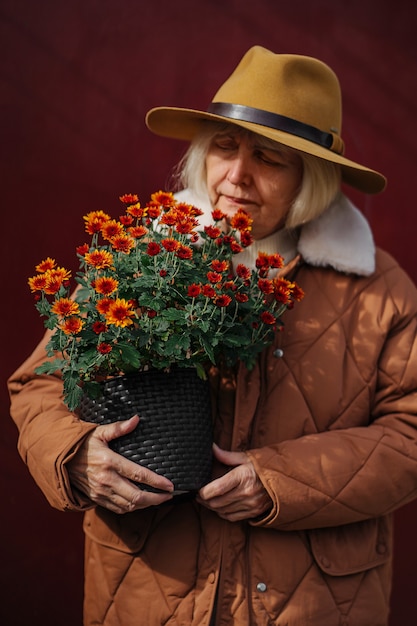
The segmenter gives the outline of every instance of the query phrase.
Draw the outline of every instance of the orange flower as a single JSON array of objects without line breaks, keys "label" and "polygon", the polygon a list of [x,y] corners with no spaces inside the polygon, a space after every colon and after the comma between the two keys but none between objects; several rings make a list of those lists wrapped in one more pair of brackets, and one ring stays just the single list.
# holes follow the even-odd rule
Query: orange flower
[{"label": "orange flower", "polygon": [[175,202],[174,195],[170,192],[159,191],[154,193],[151,196],[151,200],[157,203],[166,207],[172,206]]},{"label": "orange flower", "polygon": [[227,261],[223,260],[214,259],[211,263],[211,265],[212,269],[216,272],[222,272],[226,271],[229,267],[229,263]]},{"label": "orange flower", "polygon": [[173,252],[173,251],[177,250],[180,245],[178,241],[173,238],[166,238],[161,241],[161,243],[165,250],[169,252]]},{"label": "orange flower", "polygon": [[176,210],[170,210],[167,212],[161,217],[160,222],[163,224],[170,226],[174,226],[178,223],[179,218],[178,214]]},{"label": "orange flower", "polygon": [[226,218],[226,214],[224,214],[221,210],[217,209],[214,209],[212,212],[212,217],[214,221],[220,221]]},{"label": "orange flower", "polygon": [[127,235],[118,235],[111,239],[111,245],[116,251],[126,253],[124,254],[129,254],[134,247],[135,246],[135,242],[134,238]]},{"label": "orange flower", "polygon": [[144,226],[143,225],[139,225],[139,226],[129,228],[129,234],[133,237],[137,239],[141,238],[148,233],[148,229]]},{"label": "orange flower", "polygon": [[155,219],[159,217],[161,213],[162,212],[160,207],[159,204],[158,204],[151,202],[147,204],[147,214],[150,218]]},{"label": "orange flower", "polygon": [[87,264],[92,266],[98,269],[104,269],[112,267],[114,259],[112,254],[105,250],[100,250],[95,249],[91,253],[87,253],[84,257]]},{"label": "orange flower", "polygon": [[125,194],[119,197],[120,201],[126,204],[130,204],[138,202],[138,196],[135,194]]},{"label": "orange flower", "polygon": [[118,298],[110,303],[110,305],[108,310],[105,315],[107,323],[110,325],[114,325],[118,327],[125,327],[133,323],[132,318],[135,314],[134,310],[132,309],[131,305],[127,300]]},{"label": "orange flower", "polygon": [[188,234],[192,233],[194,229],[198,226],[198,222],[193,218],[189,218],[185,220],[183,220],[183,219],[178,222],[176,226],[176,231],[181,234]]},{"label": "orange flower", "polygon": [[122,225],[123,223],[123,226],[130,226],[132,225],[134,221],[132,216],[126,214],[124,215],[119,216],[119,220]]},{"label": "orange flower", "polygon": [[278,278],[273,279],[273,291],[275,300],[285,305],[289,305],[291,302],[291,294],[292,290],[295,285],[287,280],[286,279],[277,277]]},{"label": "orange flower", "polygon": [[211,271],[207,273],[207,279],[208,279],[210,283],[215,284],[221,282],[222,278],[222,275],[217,272]]},{"label": "orange flower", "polygon": [[253,220],[243,209],[239,209],[231,219],[230,223],[233,228],[240,231],[250,230],[253,222]]},{"label": "orange flower", "polygon": [[304,297],[305,294],[302,288],[297,285],[298,284],[293,283],[292,294],[293,299],[296,301],[301,301]]},{"label": "orange flower", "polygon": [[113,299],[109,298],[103,298],[96,303],[96,308],[99,313],[103,315],[106,315],[110,308],[110,307],[114,301]]},{"label": "orange flower", "polygon": [[100,294],[105,295],[109,295],[117,289],[119,284],[117,280],[111,277],[107,277],[103,276],[96,279],[94,286],[95,291]]},{"label": "orange flower", "polygon": [[126,212],[130,215],[139,219],[145,216],[146,214],[146,208],[142,208],[139,202],[136,202],[138,203],[132,205],[127,208]]},{"label": "orange flower", "polygon": [[85,228],[86,232],[92,235],[100,231],[103,225],[106,221],[110,220],[110,216],[102,211],[101,210],[95,211],[89,213],[82,218],[85,220]]},{"label": "orange flower", "polygon": [[101,231],[102,235],[105,240],[110,240],[116,236],[124,233],[124,229],[122,224],[116,220],[112,219],[114,220],[109,220],[102,225]]},{"label": "orange flower", "polygon": [[214,302],[216,306],[223,308],[223,307],[227,307],[230,303],[232,299],[231,297],[225,294],[224,294],[216,297],[215,296]]},{"label": "orange flower", "polygon": [[46,285],[47,278],[46,278],[45,274],[40,274],[42,275],[37,275],[28,279],[28,283],[30,288],[30,291],[33,293],[37,291],[43,291]]},{"label": "orange flower", "polygon": [[188,246],[180,244],[176,253],[176,256],[182,259],[191,259],[193,255],[193,253],[192,249]]},{"label": "orange flower", "polygon": [[43,273],[54,268],[55,268],[56,264],[55,260],[49,257],[48,257],[36,266],[35,268],[37,272]]},{"label": "orange flower", "polygon": [[51,295],[57,293],[65,281],[69,279],[72,273],[64,268],[59,267],[45,272],[46,282],[44,289],[44,293]]},{"label": "orange flower", "polygon": [[79,314],[79,304],[73,300],[69,298],[61,298],[55,301],[51,308],[52,312],[62,317],[66,317]]},{"label": "orange flower", "polygon": [[67,335],[75,335],[80,333],[83,327],[83,321],[79,317],[73,316],[64,319],[60,326],[63,332]]}]

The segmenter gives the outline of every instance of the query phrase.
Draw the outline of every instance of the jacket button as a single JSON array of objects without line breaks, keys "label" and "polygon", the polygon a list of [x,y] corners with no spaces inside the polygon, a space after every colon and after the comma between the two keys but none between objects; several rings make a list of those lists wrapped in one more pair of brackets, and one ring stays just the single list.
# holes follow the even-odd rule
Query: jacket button
[{"label": "jacket button", "polygon": [[259,582],[256,587],[257,591],[264,593],[267,589],[267,585],[263,582]]},{"label": "jacket button", "polygon": [[273,355],[276,358],[282,358],[284,354],[284,351],[280,348],[278,348],[274,350]]},{"label": "jacket button", "polygon": [[215,583],[216,577],[215,573],[211,572],[208,576],[208,582],[211,584]]},{"label": "jacket button", "polygon": [[387,548],[387,547],[384,543],[380,542],[382,543],[378,543],[376,547],[377,553],[382,555],[383,554],[386,552]]}]

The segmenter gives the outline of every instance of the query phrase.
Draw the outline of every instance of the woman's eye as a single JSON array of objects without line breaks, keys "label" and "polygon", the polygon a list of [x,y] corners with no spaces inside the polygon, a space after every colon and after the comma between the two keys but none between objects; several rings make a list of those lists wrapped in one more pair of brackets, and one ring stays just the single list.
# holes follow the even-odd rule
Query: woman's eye
[{"label": "woman's eye", "polygon": [[213,143],[215,147],[221,150],[235,150],[237,146],[236,142],[229,138],[221,138],[223,139],[218,138],[220,139],[215,139]]},{"label": "woman's eye", "polygon": [[255,155],[260,161],[268,165],[275,166],[279,166],[284,164],[279,160],[279,159],[269,155],[266,153],[261,151],[257,151]]}]

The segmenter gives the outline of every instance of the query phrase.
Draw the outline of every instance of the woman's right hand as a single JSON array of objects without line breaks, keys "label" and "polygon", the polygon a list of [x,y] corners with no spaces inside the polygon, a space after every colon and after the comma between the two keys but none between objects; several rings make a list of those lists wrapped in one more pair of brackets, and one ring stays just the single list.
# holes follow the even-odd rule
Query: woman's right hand
[{"label": "woman's right hand", "polygon": [[[125,458],[109,448],[108,443],[114,439],[132,432],[136,427],[139,421],[139,417],[135,416],[128,420],[116,422],[105,426],[98,426],[88,437],[72,459],[68,462],[66,466],[72,486],[78,489],[90,498],[93,502],[114,512],[120,514],[157,505],[170,500],[174,489],[172,482],[156,473]],[[146,484],[166,492],[162,494],[143,491],[131,481]]]}]

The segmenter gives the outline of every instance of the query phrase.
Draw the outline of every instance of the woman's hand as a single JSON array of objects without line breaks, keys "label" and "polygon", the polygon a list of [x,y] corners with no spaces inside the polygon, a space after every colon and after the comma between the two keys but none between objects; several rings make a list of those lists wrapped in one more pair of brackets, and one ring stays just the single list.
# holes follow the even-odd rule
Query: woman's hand
[{"label": "woman's hand", "polygon": [[221,517],[231,522],[239,521],[254,518],[263,514],[272,507],[272,501],[259,478],[252,463],[244,452],[230,452],[223,450],[214,444],[213,449],[215,457],[223,464],[234,467],[228,473],[204,486],[199,492],[197,500],[203,505],[217,513]]},{"label": "woman's hand", "polygon": [[[135,429],[139,421],[139,416],[134,416],[130,420],[122,421],[103,426],[98,426],[87,438],[76,454],[66,466],[72,486],[77,488],[89,497],[93,502],[114,512],[120,514],[160,504],[171,499],[174,486],[169,480],[144,467],[126,459],[109,448],[108,443],[112,440],[129,433]],[[168,493],[159,494],[143,491],[131,482],[144,483]]]}]

